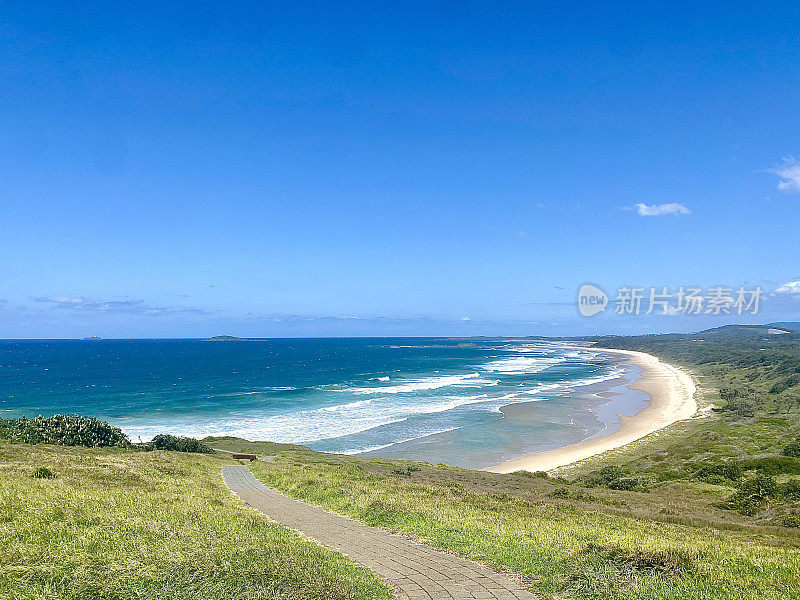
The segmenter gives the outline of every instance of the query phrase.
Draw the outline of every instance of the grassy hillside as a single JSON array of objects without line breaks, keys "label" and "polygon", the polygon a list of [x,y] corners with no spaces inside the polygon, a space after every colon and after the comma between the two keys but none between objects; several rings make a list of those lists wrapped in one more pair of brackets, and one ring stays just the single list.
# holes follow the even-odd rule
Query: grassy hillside
[{"label": "grassy hillside", "polygon": [[236,464],[226,457],[172,452],[141,452],[119,448],[88,448],[0,443],[0,598],[17,600],[228,599],[355,599],[388,600],[393,594],[367,570],[292,533],[246,507],[221,483],[220,471],[222,464]]},{"label": "grassy hillside", "polygon": [[256,462],[250,467],[262,481],[300,499],[375,525],[405,532],[437,546],[523,575],[537,593],[569,598],[687,599],[800,598],[800,552],[798,536],[790,530],[746,525],[726,527],[707,520],[690,524],[680,523],[667,514],[635,513],[652,500],[649,494],[602,489],[596,490],[573,483],[520,474],[502,475],[425,464],[294,451],[282,453],[270,462]]}]

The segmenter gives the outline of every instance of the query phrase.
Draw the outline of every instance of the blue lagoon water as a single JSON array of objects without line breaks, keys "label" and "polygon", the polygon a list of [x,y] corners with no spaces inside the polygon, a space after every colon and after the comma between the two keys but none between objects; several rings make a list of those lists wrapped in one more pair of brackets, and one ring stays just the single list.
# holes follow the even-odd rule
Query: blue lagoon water
[{"label": "blue lagoon water", "polygon": [[637,368],[620,363],[620,358],[587,348],[544,340],[489,340],[346,338],[338,339],[283,339],[218,342],[199,340],[0,341],[0,417],[63,413],[95,416],[119,426],[136,442],[162,432],[190,436],[233,435],[255,440],[301,443],[322,451],[417,459],[475,468],[487,467],[523,454],[571,444],[594,435],[609,433],[618,426],[618,414],[633,414],[646,405],[647,396],[624,387],[637,375]]}]

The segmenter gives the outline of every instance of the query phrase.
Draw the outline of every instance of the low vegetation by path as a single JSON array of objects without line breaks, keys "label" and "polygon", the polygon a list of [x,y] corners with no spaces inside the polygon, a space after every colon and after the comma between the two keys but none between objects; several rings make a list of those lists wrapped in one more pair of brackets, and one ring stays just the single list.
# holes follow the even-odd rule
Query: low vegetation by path
[{"label": "low vegetation by path", "polygon": [[223,468],[223,477],[227,485],[248,504],[278,522],[309,536],[324,546],[341,552],[373,570],[397,588],[401,598],[432,600],[536,600],[535,596],[524,589],[523,585],[498,572],[450,553],[440,551],[379,528],[373,527],[293,499],[260,483],[245,466],[228,466]]},{"label": "low vegetation by path", "polygon": [[[567,489],[569,495],[588,488],[545,481],[550,494],[526,498],[499,491],[473,491],[447,474],[467,475],[473,472],[440,466],[318,454],[306,451],[288,451],[268,463],[256,462],[250,468],[261,481],[298,499],[359,519],[369,524],[415,535],[433,546],[524,575],[534,582],[532,589],[547,597],[586,599],[590,598],[739,600],[743,598],[800,599],[800,549],[795,538],[779,537],[772,544],[769,534],[708,526],[690,526],[653,519],[638,519],[587,508],[567,498],[560,500],[551,493],[557,489]],[[521,476],[482,474],[494,481],[509,481],[509,488]],[[602,491],[620,499],[635,492]]]},{"label": "low vegetation by path", "polygon": [[339,554],[319,547],[246,507],[221,483],[220,470],[223,464],[237,464],[226,456],[155,451],[145,452],[122,448],[91,448],[0,443],[0,598],[18,600],[183,600],[293,600],[388,600],[395,596],[375,575]]}]

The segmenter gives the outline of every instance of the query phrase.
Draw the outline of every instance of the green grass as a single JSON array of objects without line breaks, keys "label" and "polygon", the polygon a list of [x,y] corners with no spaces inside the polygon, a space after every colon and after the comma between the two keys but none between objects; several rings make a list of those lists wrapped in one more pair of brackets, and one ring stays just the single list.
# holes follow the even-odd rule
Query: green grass
[{"label": "green grass", "polygon": [[[559,500],[546,492],[559,486],[571,494],[587,488],[516,475],[478,474],[470,471],[417,464],[422,470],[399,475],[405,462],[323,455],[310,452],[285,452],[270,462],[254,462],[250,469],[263,481],[295,497],[375,525],[406,532],[435,546],[530,577],[534,592],[571,598],[688,599],[800,598],[800,551],[797,538],[773,537],[761,530],[750,532],[710,526],[691,526],[652,519],[639,519],[580,506],[575,502]],[[502,490],[504,481],[511,494],[479,488],[477,478]],[[636,493],[601,491],[619,498],[634,497]],[[521,487],[528,481],[532,487],[528,498],[522,497]]]},{"label": "green grass", "polygon": [[[327,551],[247,508],[221,483],[220,466],[235,463],[226,457],[166,452],[136,452],[130,450],[0,444],[0,598],[17,600],[228,599],[233,600],[264,599],[387,600],[393,595],[372,573],[336,553]],[[48,469],[52,477],[33,477],[39,468]]]},{"label": "green grass", "polygon": [[784,416],[763,416],[745,420],[729,419],[719,414],[712,414],[705,418],[677,423],[662,431],[622,447],[554,471],[559,474],[572,477],[599,469],[608,464],[624,465],[639,474],[651,475],[660,480],[681,479],[688,478],[705,463],[729,461],[746,462],[754,457],[779,456],[782,449],[800,434],[800,415]]},{"label": "green grass", "polygon": [[229,436],[223,436],[217,437],[209,436],[200,440],[204,444],[215,449],[230,452],[255,454],[258,455],[271,455],[280,452],[290,450],[309,450],[306,446],[265,441],[250,441],[235,437]]}]

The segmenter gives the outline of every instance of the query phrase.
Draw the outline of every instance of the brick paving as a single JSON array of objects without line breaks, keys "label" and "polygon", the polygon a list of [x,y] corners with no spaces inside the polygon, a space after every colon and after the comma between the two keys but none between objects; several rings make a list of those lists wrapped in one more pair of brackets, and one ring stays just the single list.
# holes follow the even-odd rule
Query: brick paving
[{"label": "brick paving", "polygon": [[370,569],[391,584],[397,591],[399,597],[411,600],[537,600],[535,596],[504,575],[472,561],[440,551],[377,527],[373,527],[290,498],[258,481],[245,466],[225,466],[222,473],[225,484],[250,506],[262,512],[275,521],[330,549],[338,551]]}]

